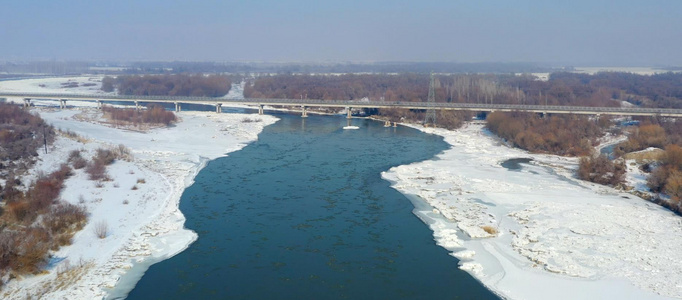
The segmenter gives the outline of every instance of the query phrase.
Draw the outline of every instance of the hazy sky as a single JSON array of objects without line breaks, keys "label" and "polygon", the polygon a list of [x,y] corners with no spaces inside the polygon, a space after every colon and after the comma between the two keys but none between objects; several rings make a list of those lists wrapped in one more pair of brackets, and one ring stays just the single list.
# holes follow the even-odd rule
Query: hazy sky
[{"label": "hazy sky", "polygon": [[561,1],[539,0],[467,0],[402,1],[398,0],[293,1],[123,0],[118,1],[78,0],[55,1],[51,0],[7,0],[0,5],[0,60],[43,59],[72,60],[172,60],[195,61],[301,61],[310,62],[333,61],[441,61],[464,62],[535,62],[585,65],[682,65],[682,0],[637,1],[633,0],[573,0]]}]

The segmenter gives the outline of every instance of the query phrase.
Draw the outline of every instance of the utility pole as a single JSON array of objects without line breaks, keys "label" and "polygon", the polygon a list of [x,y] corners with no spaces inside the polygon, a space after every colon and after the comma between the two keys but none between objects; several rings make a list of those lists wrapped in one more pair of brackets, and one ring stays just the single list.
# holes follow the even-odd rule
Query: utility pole
[{"label": "utility pole", "polygon": [[48,153],[47,148],[47,142],[46,133],[46,129],[47,128],[43,127],[43,132],[44,142],[44,146],[45,154],[47,154]]},{"label": "utility pole", "polygon": [[427,110],[425,118],[424,125],[425,126],[430,123],[434,125],[435,128],[436,122],[436,109],[431,106],[436,104],[435,103],[435,82],[433,73],[431,73],[429,91],[427,103],[430,108],[428,109]]}]

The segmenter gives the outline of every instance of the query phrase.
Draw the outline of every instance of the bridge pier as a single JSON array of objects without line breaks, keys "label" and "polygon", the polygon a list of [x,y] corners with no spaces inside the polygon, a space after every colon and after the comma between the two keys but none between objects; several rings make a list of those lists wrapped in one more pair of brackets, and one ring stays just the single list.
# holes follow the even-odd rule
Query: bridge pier
[{"label": "bridge pier", "polygon": [[260,104],[258,106],[258,113],[259,115],[263,115],[264,113],[264,105]]},{"label": "bridge pier", "polygon": [[25,108],[30,107],[30,100],[32,99],[28,98],[24,98],[23,101],[24,99],[24,105],[23,105]]},{"label": "bridge pier", "polygon": [[60,109],[66,109],[66,101],[68,100],[64,99],[60,99]]},{"label": "bridge pier", "polygon": [[347,117],[348,119],[352,118],[352,107],[346,107],[347,113]]},{"label": "bridge pier", "polygon": [[302,110],[302,118],[304,118],[308,117],[307,112],[307,107],[305,106],[301,106]]},{"label": "bridge pier", "polygon": [[222,113],[222,103],[217,103],[216,106],[216,113]]},{"label": "bridge pier", "polygon": [[140,106],[138,101],[134,101],[135,105],[135,109],[139,111],[140,110]]},{"label": "bridge pier", "polygon": [[175,106],[175,112],[180,112],[181,110],[181,106],[179,102],[174,102]]},{"label": "bridge pier", "polygon": [[96,100],[97,108],[98,109],[102,109],[102,101],[100,100]]}]

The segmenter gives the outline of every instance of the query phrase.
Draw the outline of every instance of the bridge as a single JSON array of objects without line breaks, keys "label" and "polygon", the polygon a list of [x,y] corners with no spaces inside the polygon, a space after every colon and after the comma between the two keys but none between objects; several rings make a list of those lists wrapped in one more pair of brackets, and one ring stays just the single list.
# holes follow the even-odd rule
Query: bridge
[{"label": "bridge", "polygon": [[262,99],[256,98],[230,99],[207,97],[145,96],[86,94],[46,93],[0,92],[0,97],[23,98],[25,106],[29,106],[31,100],[50,100],[59,101],[60,108],[66,108],[66,101],[87,101],[96,102],[100,109],[103,102],[129,102],[139,109],[141,103],[171,103],[175,105],[175,111],[181,111],[181,104],[195,104],[214,105],[218,113],[222,112],[221,105],[247,105],[257,107],[259,114],[264,114],[264,106],[286,106],[301,107],[302,117],[307,117],[307,108],[312,107],[322,107],[345,108],[350,119],[352,109],[365,108],[389,108],[434,110],[460,110],[480,112],[490,112],[501,111],[505,112],[516,111],[550,114],[616,115],[627,116],[641,116],[682,117],[682,109],[626,107],[595,107],[573,106],[500,104],[453,103],[429,102],[402,102],[380,101],[346,100],[283,99]]}]

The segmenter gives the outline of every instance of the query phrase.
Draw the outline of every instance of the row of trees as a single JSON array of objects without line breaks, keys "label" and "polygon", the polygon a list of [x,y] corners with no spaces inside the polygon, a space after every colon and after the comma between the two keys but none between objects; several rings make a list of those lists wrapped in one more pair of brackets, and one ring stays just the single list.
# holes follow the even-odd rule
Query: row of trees
[{"label": "row of trees", "polygon": [[601,137],[605,129],[610,126],[610,121],[606,118],[592,120],[586,116],[570,115],[554,115],[545,117],[532,113],[513,112],[509,113],[495,112],[488,115],[486,125],[489,130],[509,142],[514,146],[533,152],[547,153],[572,156],[582,156],[591,154],[597,138]]},{"label": "row of trees", "polygon": [[167,126],[177,122],[177,117],[173,112],[165,110],[160,104],[149,104],[146,109],[138,111],[138,110],[130,108],[118,108],[110,106],[104,106],[103,109],[104,113],[110,117],[115,121],[123,121],[137,126],[141,124],[162,124]]},{"label": "row of trees", "polygon": [[185,74],[174,74],[170,75],[122,75],[115,78],[109,77],[105,77],[102,82],[102,90],[106,92],[112,92],[117,88],[120,95],[164,96],[186,96],[209,97],[221,97],[227,94],[231,88],[231,81],[229,77],[221,75]]},{"label": "row of trees", "polygon": [[[650,107],[682,107],[682,74],[669,73],[649,76],[626,73],[606,73],[592,75],[573,73],[553,73],[547,81],[541,81],[530,75],[486,74],[473,74],[441,75],[437,76],[436,99],[441,102],[534,104],[592,106],[619,106],[621,101],[628,101],[634,104]],[[366,98],[377,101],[424,101],[428,93],[429,74],[346,74],[344,75],[285,75],[265,76],[257,78],[245,87],[245,96],[253,98],[298,98],[352,100]]]}]

